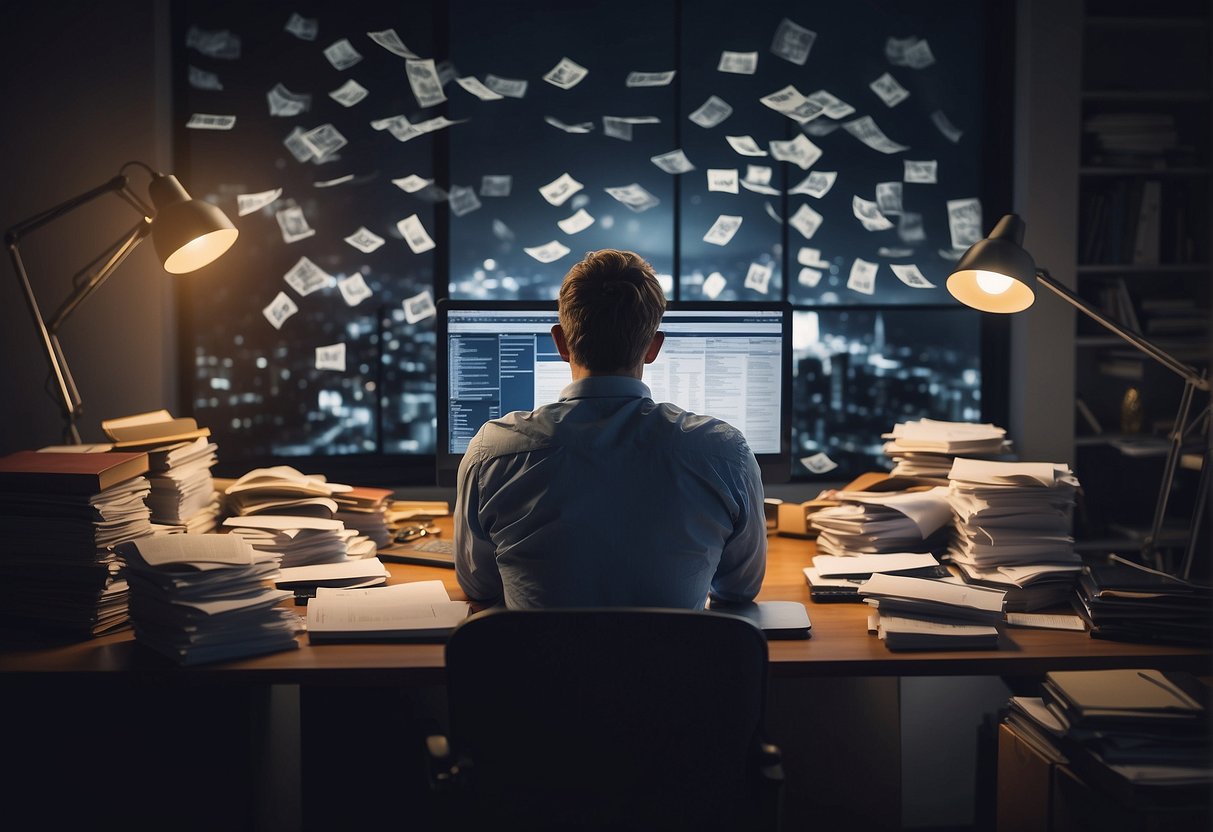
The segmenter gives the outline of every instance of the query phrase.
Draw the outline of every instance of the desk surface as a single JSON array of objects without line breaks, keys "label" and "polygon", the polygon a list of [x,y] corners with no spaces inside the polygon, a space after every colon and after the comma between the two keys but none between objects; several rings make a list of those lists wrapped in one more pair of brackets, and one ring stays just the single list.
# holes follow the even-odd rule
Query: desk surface
[{"label": "desk surface", "polygon": [[[813,542],[771,535],[767,574],[758,600],[795,600],[806,604],[813,626],[811,639],[769,642],[772,675],[829,677],[981,675],[1038,676],[1049,670],[1136,667],[1188,670],[1203,675],[1210,673],[1211,651],[1188,647],[1133,644],[1090,638],[1086,633],[1010,628],[1003,632],[998,650],[891,652],[866,628],[867,605],[851,603],[812,603],[802,571],[814,552]],[[443,644],[336,644],[309,646],[306,636],[300,636],[301,649],[193,668],[180,668],[134,641],[129,631],[95,640],[49,649],[0,651],[0,675],[10,679],[45,674],[88,676],[116,672],[133,672],[157,678],[168,673],[202,681],[301,684],[383,684],[442,682],[443,673]],[[389,563],[391,582],[442,579],[453,599],[464,599],[452,569]],[[450,520],[442,524],[444,537],[451,536]]]}]

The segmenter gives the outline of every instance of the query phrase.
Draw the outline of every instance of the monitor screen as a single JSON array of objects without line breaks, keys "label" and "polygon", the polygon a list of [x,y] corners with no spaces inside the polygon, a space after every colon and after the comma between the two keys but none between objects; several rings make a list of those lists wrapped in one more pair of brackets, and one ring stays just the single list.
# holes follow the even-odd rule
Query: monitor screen
[{"label": "monitor screen", "polygon": [[[643,378],[655,401],[672,403],[688,411],[718,418],[741,430],[758,460],[765,482],[784,482],[790,477],[791,310],[784,304],[752,304],[670,303],[660,325],[666,339],[656,360],[644,367]],[[529,410],[558,400],[561,390],[571,381],[570,366],[560,358],[549,331],[558,321],[556,302],[442,301],[438,305],[438,417],[437,484],[454,486],[459,463],[471,439],[485,422],[515,410]]]}]

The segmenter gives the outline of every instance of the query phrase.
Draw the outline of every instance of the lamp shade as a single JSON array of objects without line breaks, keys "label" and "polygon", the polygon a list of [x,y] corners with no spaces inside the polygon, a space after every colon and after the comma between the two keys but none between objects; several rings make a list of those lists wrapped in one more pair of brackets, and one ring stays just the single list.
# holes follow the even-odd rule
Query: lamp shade
[{"label": "lamp shade", "polygon": [[1035,261],[1022,247],[1024,223],[1016,214],[1008,214],[1003,217],[987,237],[971,246],[961,258],[946,283],[948,291],[961,303],[984,312],[1013,313],[1021,311],[1032,305],[1034,298],[1032,283],[1036,275]]},{"label": "lamp shade", "polygon": [[223,254],[236,240],[239,232],[221,209],[209,203],[191,198],[173,175],[156,175],[149,186],[149,194],[156,209],[152,230],[152,236],[154,247],[166,271],[176,274],[191,272],[208,264]]}]

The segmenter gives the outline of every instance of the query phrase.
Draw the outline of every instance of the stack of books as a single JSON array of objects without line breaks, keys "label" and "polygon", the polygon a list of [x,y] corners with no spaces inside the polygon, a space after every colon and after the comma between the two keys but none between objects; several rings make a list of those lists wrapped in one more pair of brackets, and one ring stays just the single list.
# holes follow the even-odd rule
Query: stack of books
[{"label": "stack of books", "polygon": [[388,526],[387,511],[394,493],[390,489],[359,486],[352,486],[348,491],[336,492],[333,497],[339,507],[334,517],[344,522],[347,529],[353,529],[372,541],[378,547],[390,546],[392,533]]},{"label": "stack of books", "polygon": [[166,409],[102,421],[102,429],[111,441],[114,451],[144,451],[148,454],[151,491],[147,501],[155,531],[166,533],[212,533],[217,527],[221,506],[211,470],[217,461],[217,445],[209,440],[209,428],[198,426],[194,419],[188,417],[174,418]]},{"label": "stack of books", "polygon": [[983,424],[922,419],[895,424],[892,432],[882,435],[885,440],[884,452],[896,462],[891,473],[895,476],[922,477],[946,479],[954,458],[960,456],[976,459],[1006,459],[1011,452],[1012,444],[1006,437],[1006,430],[993,424]]},{"label": "stack of books", "polygon": [[1207,645],[1213,642],[1213,625],[1209,611],[1213,603],[1213,588],[1179,579],[1113,555],[1107,563],[1084,565],[1075,594],[1075,605],[1088,624],[1092,637],[1131,642]]},{"label": "stack of books", "polygon": [[221,534],[153,536],[124,544],[118,548],[130,585],[130,614],[136,640],[184,666],[298,648],[295,634],[300,628],[299,617],[279,604],[291,595],[269,585],[278,572],[278,558],[255,550],[238,536]]},{"label": "stack of books", "polygon": [[999,631],[996,625],[1004,620],[1004,591],[971,587],[956,579],[931,579],[876,573],[858,588],[858,592],[873,609],[868,622],[868,631],[876,633],[890,651],[967,648],[994,649],[998,647]]},{"label": "stack of books", "polygon": [[349,491],[351,486],[329,482],[321,475],[307,475],[290,466],[276,466],[251,470],[224,488],[226,512],[231,516],[266,514],[313,517],[332,519],[339,509],[333,495],[339,492]]},{"label": "stack of books", "polygon": [[946,547],[953,515],[946,487],[939,486],[923,490],[896,492],[834,492],[839,505],[819,509],[808,516],[809,525],[816,531],[817,549],[823,554],[844,556],[857,554],[927,552],[942,554]]},{"label": "stack of books", "polygon": [[956,458],[949,473],[949,497],[954,515],[953,536],[944,559],[955,567],[963,579],[971,585],[1003,590],[1006,594],[1008,611],[1032,611],[1068,603],[1082,568],[1082,558],[1073,548],[1072,517],[1078,482],[1066,465],[1050,463],[1022,463]]},{"label": "stack of books", "polygon": [[1129,805],[1144,803],[1181,805],[1195,800],[1207,806],[1209,786],[1213,786],[1213,745],[1208,714],[1209,689],[1188,673],[1130,669],[1047,672],[1038,701],[1028,699],[1012,704],[1027,720],[1035,722],[1043,739],[1052,740],[1077,775]]},{"label": "stack of books", "polygon": [[5,575],[0,584],[0,631],[16,640],[81,639],[108,634],[128,625],[128,590],[114,546],[153,534],[145,499],[151,489],[145,476],[149,464],[146,453],[86,453],[22,451],[0,458],[0,565]]}]

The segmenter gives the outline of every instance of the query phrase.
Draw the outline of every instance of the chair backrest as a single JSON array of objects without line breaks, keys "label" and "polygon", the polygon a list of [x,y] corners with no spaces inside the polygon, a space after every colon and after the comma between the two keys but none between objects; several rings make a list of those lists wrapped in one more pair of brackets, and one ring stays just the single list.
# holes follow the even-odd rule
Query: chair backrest
[{"label": "chair backrest", "polygon": [[451,749],[463,761],[464,799],[491,828],[568,829],[749,829],[760,790],[755,763],[762,734],[768,659],[766,641],[758,627],[738,617],[682,610],[615,608],[485,612],[469,618],[454,631],[446,647]]}]

